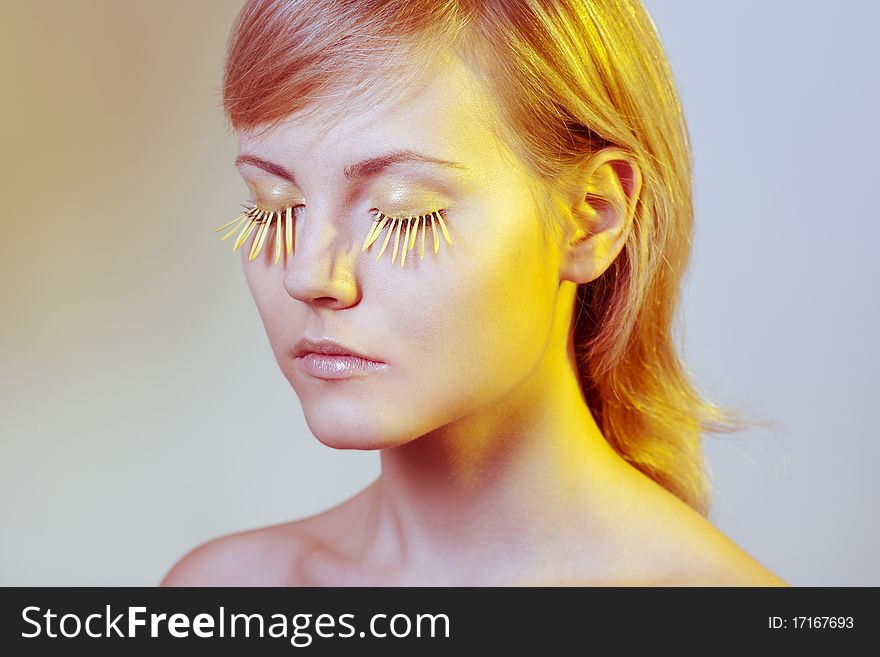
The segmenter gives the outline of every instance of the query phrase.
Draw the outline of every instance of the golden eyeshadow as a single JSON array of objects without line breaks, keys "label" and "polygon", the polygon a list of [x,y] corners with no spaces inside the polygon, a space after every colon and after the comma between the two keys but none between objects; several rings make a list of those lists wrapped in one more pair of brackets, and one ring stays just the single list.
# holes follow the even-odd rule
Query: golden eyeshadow
[{"label": "golden eyeshadow", "polygon": [[281,182],[274,179],[259,178],[252,180],[248,180],[248,185],[257,204],[263,207],[283,209],[303,203],[302,193],[288,183]]}]

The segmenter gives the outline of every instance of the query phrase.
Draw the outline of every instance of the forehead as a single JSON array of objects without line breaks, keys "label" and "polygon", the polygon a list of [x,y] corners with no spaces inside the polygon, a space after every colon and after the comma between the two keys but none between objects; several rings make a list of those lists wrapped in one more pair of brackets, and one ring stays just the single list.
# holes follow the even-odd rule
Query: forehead
[{"label": "forehead", "polygon": [[370,94],[370,98],[353,98],[346,108],[333,107],[334,119],[328,120],[329,113],[317,106],[290,117],[268,132],[239,133],[239,154],[250,154],[296,168],[305,167],[342,176],[343,169],[350,164],[395,150],[411,150],[438,158],[460,162],[469,168],[485,170],[510,157],[495,131],[498,127],[496,110],[485,89],[460,59],[451,58],[426,73],[392,99]]}]

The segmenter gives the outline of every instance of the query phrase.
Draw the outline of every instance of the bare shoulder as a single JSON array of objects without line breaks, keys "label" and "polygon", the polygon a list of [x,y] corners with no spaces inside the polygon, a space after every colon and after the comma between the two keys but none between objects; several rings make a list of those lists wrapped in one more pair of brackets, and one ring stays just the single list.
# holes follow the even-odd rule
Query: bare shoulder
[{"label": "bare shoulder", "polygon": [[691,548],[683,550],[672,566],[652,584],[659,586],[704,587],[787,587],[791,585],[770,570],[726,536],[718,532],[720,536],[704,536],[694,541]]},{"label": "bare shoulder", "polygon": [[293,586],[310,585],[309,567],[316,555],[330,550],[325,536],[327,527],[337,527],[349,521],[356,501],[361,496],[357,495],[342,503],[319,513],[289,522],[237,532],[212,539],[192,549],[179,559],[161,581],[160,586],[166,587],[221,586]]},{"label": "bare shoulder", "polygon": [[635,498],[636,502],[625,509],[625,516],[633,520],[621,536],[626,548],[620,551],[627,556],[622,570],[614,571],[626,585],[683,586],[713,586],[786,587],[790,585],[762,564],[707,518],[664,489],[648,481],[643,488],[644,495]]},{"label": "bare shoulder", "polygon": [[297,561],[297,553],[300,547],[299,532],[296,521],[288,523],[247,530],[218,537],[201,544],[184,554],[174,565],[159,584],[163,587],[223,586],[279,586],[289,581],[289,573]]},{"label": "bare shoulder", "polygon": [[658,584],[664,586],[712,586],[735,587],[786,587],[790,585],[766,567],[707,519],[694,512],[680,527],[681,531],[672,545],[673,551],[669,553],[668,576],[661,578]]},{"label": "bare shoulder", "polygon": [[725,535],[713,553],[704,556],[696,568],[684,571],[679,577],[672,580],[668,585],[687,586],[757,587],[787,587],[791,585],[767,568]]}]

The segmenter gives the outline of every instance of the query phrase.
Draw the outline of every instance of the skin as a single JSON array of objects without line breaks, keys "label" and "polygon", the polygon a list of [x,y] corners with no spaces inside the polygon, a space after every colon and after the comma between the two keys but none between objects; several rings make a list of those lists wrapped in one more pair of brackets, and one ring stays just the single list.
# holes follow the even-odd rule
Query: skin
[{"label": "skin", "polygon": [[[454,59],[389,111],[351,114],[330,129],[320,116],[294,117],[265,135],[240,134],[239,152],[281,165],[295,176],[295,184],[248,162],[238,167],[257,204],[274,209],[305,202],[296,226],[296,249],[288,265],[275,264],[272,247],[249,261],[250,237],[241,250],[244,272],[280,368],[301,401],[308,426],[321,443],[335,448],[381,450],[381,476],[364,490],[332,509],[300,520],[216,538],[183,556],[161,585],[720,585],[785,585],[703,517],[623,460],[605,441],[579,389],[570,334],[577,285],[598,277],[621,251],[642,181],[637,167],[622,151],[607,148],[587,163],[558,198],[568,226],[547,240],[530,190],[535,180],[489,129],[494,107],[464,65]],[[377,261],[381,240],[362,254],[372,207],[387,213],[420,214],[444,207],[452,241],[434,254],[429,234],[423,261],[411,250],[402,269],[389,250]],[[330,381],[310,377],[294,363],[290,351],[302,336],[331,338],[389,365],[369,377]],[[341,172],[350,163],[398,149],[410,149],[463,164],[466,170],[411,163],[396,165],[369,179],[350,181]]]}]

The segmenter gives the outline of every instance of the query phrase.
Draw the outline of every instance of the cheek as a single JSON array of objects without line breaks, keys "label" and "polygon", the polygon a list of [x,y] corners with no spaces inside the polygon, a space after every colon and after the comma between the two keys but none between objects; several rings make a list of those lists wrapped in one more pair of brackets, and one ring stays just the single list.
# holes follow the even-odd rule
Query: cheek
[{"label": "cheek", "polygon": [[303,316],[300,303],[292,303],[292,299],[285,294],[283,284],[283,271],[280,265],[247,260],[247,256],[243,256],[243,270],[253,300],[263,324],[273,352],[281,364],[289,359],[290,351],[302,333]]},{"label": "cheek", "polygon": [[271,274],[269,270],[260,263],[247,260],[247,255],[242,255],[242,267],[249,290],[257,308],[265,323],[267,319],[271,319],[268,311],[270,304],[267,291],[271,289],[269,285]]},{"label": "cheek", "polygon": [[552,283],[538,243],[531,230],[506,231],[509,238],[488,243],[480,256],[480,266],[473,273],[473,285],[471,298],[462,316],[479,346],[479,354],[474,354],[485,368],[494,369],[496,374],[508,372],[503,378],[520,377],[532,366],[544,347],[549,333],[553,302]]},{"label": "cheek", "polygon": [[521,223],[517,228],[497,232],[507,238],[463,238],[452,260],[447,260],[431,282],[408,293],[407,307],[400,307],[394,323],[402,332],[399,336],[410,349],[412,369],[407,372],[436,399],[445,399],[453,404],[470,404],[488,399],[521,380],[536,364],[545,348],[552,321],[555,286],[536,228]]}]

